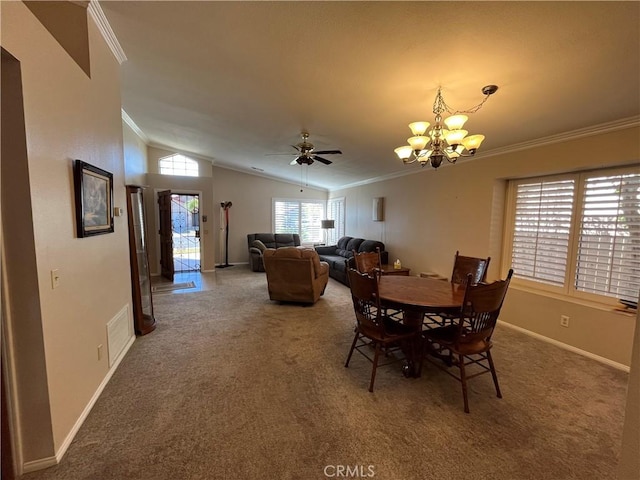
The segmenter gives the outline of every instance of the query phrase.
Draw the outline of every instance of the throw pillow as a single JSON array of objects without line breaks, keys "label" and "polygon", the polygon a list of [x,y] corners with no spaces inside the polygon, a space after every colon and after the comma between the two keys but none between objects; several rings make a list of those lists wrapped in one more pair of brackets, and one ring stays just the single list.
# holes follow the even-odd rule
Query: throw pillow
[{"label": "throw pillow", "polygon": [[266,246],[262,241],[258,240],[254,240],[252,243],[252,247],[258,248],[261,252],[265,252],[263,251],[266,250],[267,247]]}]

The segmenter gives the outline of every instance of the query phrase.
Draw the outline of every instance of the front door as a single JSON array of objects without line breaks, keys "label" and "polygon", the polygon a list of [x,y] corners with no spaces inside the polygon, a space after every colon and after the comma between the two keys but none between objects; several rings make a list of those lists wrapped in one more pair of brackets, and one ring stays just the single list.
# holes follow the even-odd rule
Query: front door
[{"label": "front door", "polygon": [[174,275],[173,248],[173,240],[171,212],[172,194],[170,190],[158,192],[159,216],[160,253],[161,275],[169,280],[173,283]]}]

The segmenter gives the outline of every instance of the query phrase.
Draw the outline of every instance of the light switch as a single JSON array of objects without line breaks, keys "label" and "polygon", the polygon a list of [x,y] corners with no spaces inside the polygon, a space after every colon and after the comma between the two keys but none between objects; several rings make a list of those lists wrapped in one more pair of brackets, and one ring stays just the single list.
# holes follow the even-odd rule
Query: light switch
[{"label": "light switch", "polygon": [[55,289],[59,287],[60,283],[60,278],[59,271],[58,269],[55,269],[51,270],[51,285],[52,289]]}]

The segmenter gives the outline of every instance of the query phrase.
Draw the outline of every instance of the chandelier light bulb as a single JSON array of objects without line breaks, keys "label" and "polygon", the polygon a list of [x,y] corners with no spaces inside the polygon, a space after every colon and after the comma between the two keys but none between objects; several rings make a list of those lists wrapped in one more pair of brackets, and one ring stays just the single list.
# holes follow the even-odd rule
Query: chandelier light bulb
[{"label": "chandelier light bulb", "polygon": [[425,136],[414,136],[407,139],[408,143],[410,144],[414,151],[420,151],[424,149],[429,141],[429,138]]},{"label": "chandelier light bulb", "polygon": [[423,136],[424,134],[427,130],[431,123],[422,121],[417,121],[419,122],[414,122],[410,124],[409,125],[409,129],[410,128],[414,136]]},{"label": "chandelier light bulb", "polygon": [[485,136],[480,134],[475,134],[477,135],[472,135],[461,140],[461,144],[471,153],[475,153],[475,150],[480,147],[481,144],[485,138]]},{"label": "chandelier light bulb", "polygon": [[445,138],[445,139],[449,145],[459,145],[466,135],[467,135],[468,131],[464,130],[449,130]]},{"label": "chandelier light bulb", "polygon": [[405,160],[409,159],[413,151],[413,149],[410,145],[407,145],[396,148],[394,151],[401,160]]},{"label": "chandelier light bulb", "polygon": [[458,130],[462,128],[468,119],[468,116],[460,114],[456,115],[453,115],[445,119],[444,122],[447,126],[449,130]]}]

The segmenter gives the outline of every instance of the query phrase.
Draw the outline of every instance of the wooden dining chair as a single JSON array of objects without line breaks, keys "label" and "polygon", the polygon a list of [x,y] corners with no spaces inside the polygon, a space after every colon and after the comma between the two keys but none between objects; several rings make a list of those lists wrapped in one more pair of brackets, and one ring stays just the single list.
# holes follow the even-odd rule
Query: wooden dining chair
[{"label": "wooden dining chair", "polygon": [[[402,360],[403,356],[398,354],[398,349],[407,352],[412,351],[414,342],[419,340],[420,331],[403,324],[383,314],[379,299],[377,278],[349,268],[348,275],[356,321],[355,335],[344,366],[348,367],[354,350],[358,351],[373,364],[369,387],[369,392],[373,392],[374,383],[378,366],[384,366]],[[379,364],[381,353],[387,360],[384,364]],[[373,347],[373,358],[369,355]]]},{"label": "wooden dining chair", "polygon": [[371,276],[377,277],[380,275],[382,263],[380,249],[378,246],[374,252],[358,252],[352,249],[355,268],[359,273],[365,273]]},{"label": "wooden dining chair", "polygon": [[[450,282],[454,284],[466,285],[470,274],[473,283],[475,284],[486,281],[487,272],[491,257],[484,258],[465,256],[461,255],[456,251],[453,268]],[[457,315],[449,312],[437,312],[439,313],[425,315],[424,322],[427,327],[434,327],[451,324]]]},{"label": "wooden dining chair", "polygon": [[471,274],[473,284],[483,282],[486,280],[486,276],[491,257],[484,258],[465,256],[460,255],[458,250],[456,251],[451,279],[451,283],[466,284],[469,274]]},{"label": "wooden dining chair", "polygon": [[[423,332],[425,350],[420,362],[420,369],[425,358],[461,382],[465,412],[469,414],[467,380],[485,373],[491,372],[498,399],[502,397],[494,364],[491,354],[493,332],[513,273],[511,268],[505,280],[499,280],[489,284],[481,283],[473,284],[473,274],[468,274],[464,300],[456,320],[453,324],[427,330]],[[469,374],[467,368],[475,365],[476,373]],[[452,366],[459,370],[458,375],[450,370]]]}]

